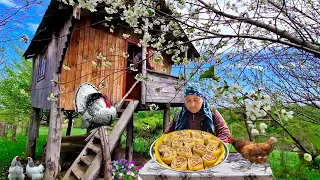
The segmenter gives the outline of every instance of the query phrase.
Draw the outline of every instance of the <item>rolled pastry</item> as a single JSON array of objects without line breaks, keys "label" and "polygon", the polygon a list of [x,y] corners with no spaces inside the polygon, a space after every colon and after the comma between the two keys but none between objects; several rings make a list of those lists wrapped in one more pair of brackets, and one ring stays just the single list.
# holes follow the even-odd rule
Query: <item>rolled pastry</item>
[{"label": "rolled pastry", "polygon": [[203,137],[204,141],[204,142],[207,146],[208,142],[208,139],[212,139],[210,138],[215,137],[210,133],[202,131],[201,133]]},{"label": "rolled pastry", "polygon": [[171,145],[173,138],[172,136],[168,136],[164,138],[163,139],[163,143],[166,144],[167,144]]},{"label": "rolled pastry", "polygon": [[191,148],[184,146],[183,146],[181,147],[177,150],[177,154],[178,156],[182,156],[186,158],[188,158],[193,155],[192,154]]},{"label": "rolled pastry", "polygon": [[192,152],[196,155],[202,156],[205,150],[206,150],[206,146],[202,144],[195,144],[192,150],[194,151]]},{"label": "rolled pastry", "polygon": [[172,142],[172,148],[176,149],[176,150],[181,147],[183,146],[183,141],[180,139],[174,139]]},{"label": "rolled pastry", "polygon": [[167,148],[171,148],[172,147],[168,144],[161,144],[158,149],[158,150],[160,153],[164,153]]},{"label": "rolled pastry", "polygon": [[205,151],[202,157],[204,165],[205,168],[212,167],[215,163],[217,160],[217,156],[215,156],[212,152],[208,151]]},{"label": "rolled pastry", "polygon": [[220,144],[220,140],[216,138],[210,137],[212,138],[207,139],[207,146],[209,144],[213,144],[216,149]]},{"label": "rolled pastry", "polygon": [[188,166],[189,170],[202,170],[204,169],[203,162],[202,158],[200,156],[196,155],[191,155],[193,156],[189,157],[188,162]]},{"label": "rolled pastry", "polygon": [[218,146],[217,148],[216,144],[208,144],[206,148],[206,150],[211,152],[216,156],[218,157],[220,155],[221,151],[221,146]]},{"label": "rolled pastry", "polygon": [[179,138],[182,134],[182,132],[180,131],[176,131],[172,132],[172,139],[179,139]]},{"label": "rolled pastry", "polygon": [[177,156],[177,155],[176,151],[172,148],[166,148],[168,149],[164,149],[166,150],[162,153],[161,158],[163,161],[164,162],[167,164],[171,164],[173,158]]},{"label": "rolled pastry", "polygon": [[193,138],[195,141],[197,145],[197,143],[200,144],[204,144],[204,140],[202,135],[198,134],[193,134]]},{"label": "rolled pastry", "polygon": [[171,168],[177,170],[187,170],[187,168],[188,162],[186,158],[182,156],[177,156],[174,158],[173,159],[171,164]]},{"label": "rolled pastry", "polygon": [[184,146],[188,147],[193,148],[193,147],[195,144],[195,140],[192,138],[185,138],[184,140],[183,138]]}]

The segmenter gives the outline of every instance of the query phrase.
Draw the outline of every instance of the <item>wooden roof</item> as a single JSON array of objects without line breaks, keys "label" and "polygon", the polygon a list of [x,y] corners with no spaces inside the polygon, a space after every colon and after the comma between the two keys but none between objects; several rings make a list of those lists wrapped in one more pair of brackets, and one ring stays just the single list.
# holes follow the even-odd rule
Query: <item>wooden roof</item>
[{"label": "wooden roof", "polygon": [[[42,50],[46,47],[48,43],[53,37],[53,33],[58,31],[61,27],[66,19],[66,14],[72,13],[72,7],[59,2],[56,0],[51,0],[51,1],[35,34],[23,56],[28,59],[40,54]],[[199,57],[200,55],[191,42],[187,43],[188,47],[188,57]],[[161,12],[157,14],[173,14],[169,9],[165,7],[163,0],[158,1],[161,8]],[[165,37],[171,40],[172,39],[177,39],[170,33]],[[186,35],[182,38],[178,40],[185,42],[189,41]],[[85,14],[86,16],[91,14],[86,10],[81,10],[86,13],[81,13],[81,15]]]}]

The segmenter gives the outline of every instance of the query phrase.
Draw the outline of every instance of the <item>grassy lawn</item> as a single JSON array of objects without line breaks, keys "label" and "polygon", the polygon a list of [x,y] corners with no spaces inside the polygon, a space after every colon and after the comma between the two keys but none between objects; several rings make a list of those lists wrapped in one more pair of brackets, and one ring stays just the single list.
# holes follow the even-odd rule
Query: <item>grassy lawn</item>
[{"label": "grassy lawn", "polygon": [[[304,180],[315,180],[319,179],[320,175],[319,171],[314,170],[310,170],[304,167],[299,168],[299,161],[298,157],[295,153],[291,152],[281,151],[276,150],[270,155],[269,159],[273,172],[275,179],[284,180],[282,179],[291,180],[299,179]],[[17,142],[12,142],[10,133],[7,138],[0,138],[0,163],[0,180],[7,179],[7,174],[8,168],[13,158],[17,155],[24,157],[25,149],[26,145],[27,137],[23,135],[17,135]],[[151,144],[157,137],[149,140],[139,138],[135,138],[134,152],[143,153],[147,156],[149,152],[149,148]],[[43,145],[45,144],[48,132],[48,127],[41,127],[37,141],[36,157],[41,157],[42,153]],[[77,128],[73,128],[71,135],[80,135],[85,133],[86,131],[82,129]],[[230,152],[235,152],[234,146],[229,145]],[[125,144],[125,134],[122,138],[122,143]],[[66,129],[63,129],[63,136],[66,132]],[[23,162],[21,163],[24,165],[27,163]]]}]

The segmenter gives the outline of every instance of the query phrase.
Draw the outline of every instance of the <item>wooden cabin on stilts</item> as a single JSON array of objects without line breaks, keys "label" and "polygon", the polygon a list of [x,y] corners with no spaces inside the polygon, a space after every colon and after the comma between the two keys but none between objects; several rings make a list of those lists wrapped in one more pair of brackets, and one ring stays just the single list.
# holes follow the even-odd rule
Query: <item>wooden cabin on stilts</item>
[{"label": "wooden cabin on stilts", "polygon": [[[123,132],[127,130],[127,141],[126,158],[132,161],[133,147],[133,113],[138,111],[149,110],[148,104],[157,104],[160,110],[164,110],[164,117],[163,126],[166,127],[169,121],[170,107],[180,107],[183,103],[183,82],[178,81],[178,77],[171,75],[173,62],[170,57],[163,52],[163,63],[157,63],[153,61],[154,49],[138,46],[139,41],[144,34],[135,34],[133,30],[125,26],[125,22],[118,20],[111,21],[115,27],[112,32],[103,25],[106,13],[103,7],[94,13],[63,4],[55,0],[52,0],[28,48],[24,54],[25,58],[33,60],[32,84],[32,107],[26,156],[35,157],[36,140],[38,136],[40,109],[50,110],[49,132],[46,149],[46,172],[45,179],[56,179],[60,171],[60,164],[65,153],[74,152],[77,156],[63,179],[97,179],[100,175],[104,162],[111,157],[105,156],[106,146],[105,141],[111,150],[107,154],[113,153],[119,143]],[[90,133],[80,136],[70,136],[72,120],[77,116],[74,105],[74,95],[78,86],[86,81],[99,88],[100,92],[108,96],[112,104],[117,105],[118,119],[116,125],[112,128],[111,135],[105,136],[105,131],[100,129],[93,129]],[[142,65],[139,72],[131,71],[129,67],[132,60],[141,51],[143,60]],[[191,43],[188,43],[188,49],[184,55],[188,58],[200,56]],[[62,123],[64,114],[69,121],[66,137],[62,137]],[[149,77],[153,80],[137,82],[134,76],[139,73]],[[105,61],[98,61],[96,57],[100,55],[106,57]],[[161,91],[157,91],[156,87],[162,87]],[[166,39],[174,41],[173,36]],[[122,35],[127,34],[131,36],[126,38]],[[149,34],[154,35],[150,29]]]}]

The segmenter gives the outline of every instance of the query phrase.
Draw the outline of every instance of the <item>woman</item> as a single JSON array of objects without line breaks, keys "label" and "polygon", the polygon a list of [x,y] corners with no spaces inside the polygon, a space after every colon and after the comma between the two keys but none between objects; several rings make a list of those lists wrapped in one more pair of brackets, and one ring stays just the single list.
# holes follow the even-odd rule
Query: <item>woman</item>
[{"label": "woman", "polygon": [[208,102],[207,102],[202,89],[198,83],[191,82],[186,85],[185,90],[185,103],[183,106],[181,111],[175,115],[174,119],[170,123],[165,131],[167,133],[177,130],[188,129],[192,129],[206,131],[211,133],[215,135],[220,138],[223,142],[228,143],[227,137],[230,137],[230,132],[223,118],[219,112],[215,108],[210,108]]}]

